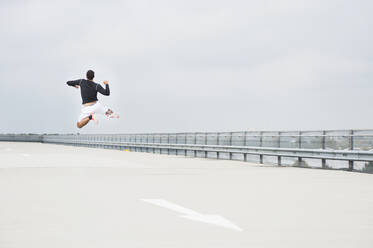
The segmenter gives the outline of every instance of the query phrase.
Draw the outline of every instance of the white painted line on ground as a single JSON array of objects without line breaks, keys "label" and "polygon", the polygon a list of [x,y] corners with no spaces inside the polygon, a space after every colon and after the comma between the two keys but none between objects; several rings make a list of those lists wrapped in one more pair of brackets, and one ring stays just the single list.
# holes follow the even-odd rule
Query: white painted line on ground
[{"label": "white painted line on ground", "polygon": [[22,154],[21,155],[21,156],[28,157],[30,156],[30,154],[24,153]]},{"label": "white painted line on ground", "polygon": [[214,215],[202,214],[189,209],[183,207],[168,201],[161,199],[140,199],[143,201],[149,203],[178,212],[184,214],[179,217],[185,218],[196,221],[198,221],[223,227],[231,229],[238,231],[243,231],[242,229],[237,226],[233,223],[223,217],[218,215]]},{"label": "white painted line on ground", "polygon": [[12,151],[12,149],[10,148],[6,148],[5,151]]}]

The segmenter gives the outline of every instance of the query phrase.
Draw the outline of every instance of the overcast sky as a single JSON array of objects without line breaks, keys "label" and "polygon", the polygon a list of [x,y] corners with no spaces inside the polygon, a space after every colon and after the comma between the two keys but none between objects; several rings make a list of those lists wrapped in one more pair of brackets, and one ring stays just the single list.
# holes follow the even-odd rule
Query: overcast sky
[{"label": "overcast sky", "polygon": [[[66,0],[62,1],[2,0],[0,4],[0,101],[3,112],[1,119],[0,132],[23,132],[54,133],[58,132],[107,133],[259,130],[290,130],[372,128],[373,118],[373,14],[373,2],[357,0],[239,0],[180,0],[82,1]],[[80,113],[81,101],[79,90],[66,86],[66,81],[83,78],[88,68],[96,72],[95,82],[110,81],[111,96],[99,96],[99,100],[122,116],[119,120],[101,119],[99,125],[90,124],[81,130],[76,129],[76,121]]]}]

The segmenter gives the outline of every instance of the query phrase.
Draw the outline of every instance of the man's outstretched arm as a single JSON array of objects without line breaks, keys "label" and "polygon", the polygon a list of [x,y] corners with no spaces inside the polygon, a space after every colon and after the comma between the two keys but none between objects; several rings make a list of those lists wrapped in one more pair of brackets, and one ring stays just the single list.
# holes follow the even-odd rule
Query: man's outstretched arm
[{"label": "man's outstretched arm", "polygon": [[78,88],[80,84],[80,83],[82,80],[83,79],[79,79],[77,80],[69,81],[68,80],[67,85],[72,86],[76,88]]},{"label": "man's outstretched arm", "polygon": [[110,91],[108,83],[108,81],[104,81],[105,86],[105,90],[101,85],[97,84],[97,91],[104,95],[108,96],[110,95]]}]

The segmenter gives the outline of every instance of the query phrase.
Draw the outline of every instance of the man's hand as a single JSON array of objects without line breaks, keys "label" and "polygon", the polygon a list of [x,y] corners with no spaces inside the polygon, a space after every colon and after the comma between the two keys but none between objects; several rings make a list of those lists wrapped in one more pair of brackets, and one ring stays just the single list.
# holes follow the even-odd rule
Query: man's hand
[{"label": "man's hand", "polygon": [[106,79],[103,83],[105,84],[103,85],[107,85],[109,83]]},{"label": "man's hand", "polygon": [[74,87],[78,89],[79,87],[79,85],[74,85]]}]

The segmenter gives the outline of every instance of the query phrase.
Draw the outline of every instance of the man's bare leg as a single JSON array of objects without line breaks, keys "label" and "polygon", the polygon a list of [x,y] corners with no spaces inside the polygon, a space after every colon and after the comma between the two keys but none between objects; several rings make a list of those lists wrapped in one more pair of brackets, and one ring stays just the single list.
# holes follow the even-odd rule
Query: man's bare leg
[{"label": "man's bare leg", "polygon": [[77,127],[80,128],[85,127],[83,126],[87,125],[90,120],[90,118],[88,117],[86,117],[79,122],[77,122]]}]

